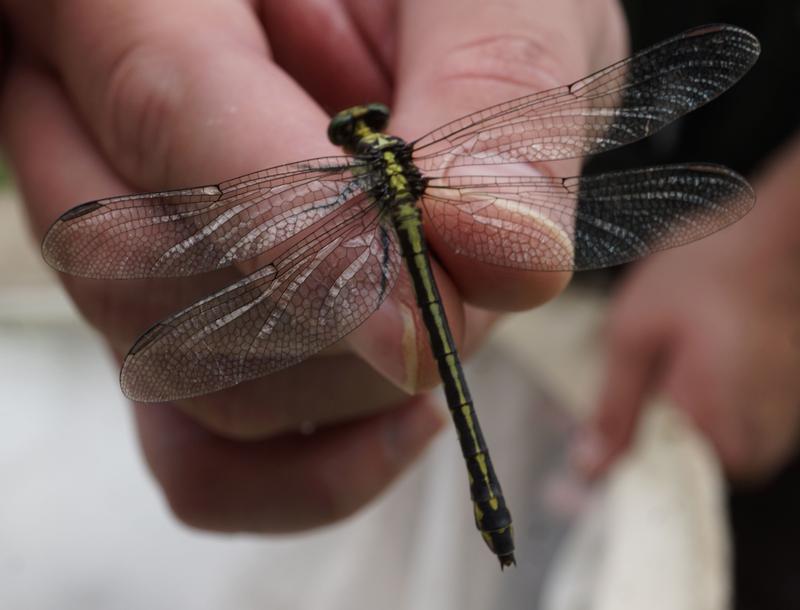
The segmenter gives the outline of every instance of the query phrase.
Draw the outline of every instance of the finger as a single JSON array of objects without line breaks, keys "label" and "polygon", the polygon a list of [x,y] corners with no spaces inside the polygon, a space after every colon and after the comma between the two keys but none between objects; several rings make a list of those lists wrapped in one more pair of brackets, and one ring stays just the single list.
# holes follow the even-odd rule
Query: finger
[{"label": "finger", "polygon": [[704,436],[711,442],[728,476],[735,481],[745,483],[762,480],[776,471],[796,445],[797,436],[800,431],[796,398],[800,385],[795,382],[796,358],[791,356],[791,344],[773,335],[770,328],[776,318],[767,317],[741,325],[741,315],[726,315],[722,314],[687,332],[682,350],[685,355],[670,373],[667,389],[679,407],[686,412]]},{"label": "finger", "polygon": [[[27,201],[39,203],[28,207],[40,238],[54,212],[49,210],[70,201],[89,198],[88,190],[98,188],[112,192],[123,188],[89,144],[76,119],[72,116],[55,83],[32,68],[18,68],[10,75],[0,112],[0,130]],[[219,433],[234,438],[261,438],[296,429],[301,421],[322,424],[375,411],[399,400],[400,396],[355,358],[342,356],[316,361],[238,386],[221,396],[216,394],[191,401],[190,411],[195,418]],[[86,317],[104,332],[119,353],[124,354],[138,334],[149,324],[173,311],[184,301],[202,297],[208,289],[200,279],[191,289],[181,282],[179,290],[173,291],[177,281],[170,280],[155,289],[143,290],[140,282],[100,282],[64,276],[68,288]],[[315,384],[303,383],[308,378],[315,379]]]},{"label": "finger", "polygon": [[262,20],[275,61],[283,68],[330,113],[351,106],[368,102],[389,103],[390,97],[393,46],[392,41],[391,2],[374,2],[347,10],[340,0],[277,2],[263,0],[259,3]]},{"label": "finger", "polygon": [[125,187],[92,146],[77,117],[70,109],[63,92],[52,78],[31,63],[18,58],[13,65],[6,80],[0,108],[0,130],[6,154],[17,178],[16,182],[24,197],[36,237],[40,240],[53,219],[77,202],[93,198],[99,192],[123,191]]},{"label": "finger", "polygon": [[359,32],[364,39],[367,46],[383,67],[384,72],[390,75],[390,81],[393,81],[393,74],[396,63],[396,45],[398,0],[386,0],[382,2],[375,2],[371,0],[344,0],[343,2]]},{"label": "finger", "polygon": [[[0,133],[28,205],[39,239],[54,215],[73,201],[90,198],[93,188],[113,192],[124,188],[91,144],[54,80],[31,66],[18,65],[9,76],[0,108]],[[318,361],[313,360],[274,375],[247,383],[223,393],[189,401],[188,408],[195,418],[219,433],[235,438],[259,438],[297,429],[301,422],[320,424],[371,413],[395,403],[403,396],[357,359],[345,354]],[[143,329],[189,302],[205,296],[222,278],[192,278],[181,281],[170,279],[157,283],[98,281],[62,276],[69,291],[88,320],[105,334],[118,354],[124,354]],[[381,334],[381,324],[391,327],[391,315],[377,319],[376,332]],[[392,353],[393,346],[382,345],[382,351]]]},{"label": "finger", "polygon": [[[259,25],[244,2],[218,3],[207,0],[200,2],[173,2],[101,3],[85,1],[54,5],[43,28],[60,41],[60,48],[53,58],[60,68],[67,104],[77,111],[77,120],[89,131],[85,149],[100,141],[106,164],[130,183],[124,189],[86,181],[61,194],[58,214],[79,201],[134,190],[150,190],[212,182],[281,162],[305,158],[334,150],[324,139],[326,117],[298,87],[270,61]],[[36,138],[30,145],[36,153],[47,154],[48,138]],[[26,4],[18,12],[35,11]],[[23,106],[15,111],[31,116]]]},{"label": "finger", "polygon": [[[393,124],[399,135],[414,138],[447,121],[493,104],[574,81],[590,72],[600,62],[606,63],[621,56],[624,43],[619,12],[614,3],[554,2],[519,0],[497,4],[471,0],[459,3],[457,11],[448,0],[413,0],[401,4],[396,112]],[[550,298],[565,287],[567,274],[522,272],[479,263],[466,257],[458,256],[431,233],[433,246],[462,294],[471,302],[491,308],[518,309],[533,306]],[[560,164],[559,170],[568,175],[578,174],[579,160]],[[552,173],[553,167],[545,165],[527,169],[532,173]],[[480,226],[464,227],[463,231],[481,230]]]},{"label": "finger", "polygon": [[[9,74],[0,106],[0,132],[8,159],[16,175],[16,183],[22,193],[35,236],[40,240],[53,218],[78,201],[90,199],[97,191],[120,192],[126,188],[92,145],[89,137],[72,111],[61,89],[51,76],[32,64],[18,58]],[[105,333],[116,350],[126,350],[143,329],[189,300],[202,297],[222,276],[214,279],[206,276],[192,280],[171,281],[156,285],[148,285],[142,281],[126,282],[96,281],[62,275],[62,280],[84,315],[91,323]]]},{"label": "finger", "polygon": [[613,462],[623,453],[630,443],[647,396],[656,384],[661,366],[666,355],[668,341],[666,336],[656,329],[664,327],[654,324],[649,328],[642,327],[628,328],[623,320],[612,326],[609,338],[604,377],[599,399],[588,423],[578,436],[572,450],[573,461],[587,478],[594,478],[604,473]]},{"label": "finger", "polygon": [[57,34],[58,46],[53,58],[74,105],[113,166],[136,189],[153,190],[167,187],[211,183],[275,164],[335,152],[324,139],[327,117],[304,91],[272,61],[260,24],[248,2],[221,2],[217,0],[181,0],[165,3],[155,0],[144,0],[136,3],[83,1],[53,4],[51,26]]},{"label": "finger", "polygon": [[[435,387],[440,381],[437,364],[432,351],[429,336],[422,317],[421,310],[408,277],[404,275],[400,279],[398,288],[394,291],[389,302],[350,335],[350,342],[354,350],[394,384],[412,395]],[[449,327],[455,344],[460,348],[467,333],[465,311],[459,302],[458,295],[449,276],[436,261],[432,259],[431,264],[435,281],[440,292]]]},{"label": "finger", "polygon": [[216,437],[168,406],[156,405],[137,406],[135,413],[145,455],[175,514],[183,521],[193,526],[221,531],[286,532],[322,525],[345,517],[376,496],[419,454],[442,424],[441,416],[426,399],[420,398],[407,405],[371,418],[319,431],[309,435],[294,435],[261,442],[239,443]]},{"label": "finger", "polygon": [[384,411],[408,398],[407,394],[391,386],[362,359],[350,354],[313,357],[297,366],[282,370],[265,377],[244,382],[221,393],[214,393],[178,403],[183,410],[210,430],[223,437],[235,440],[261,440],[311,427],[319,427],[370,415]]}]

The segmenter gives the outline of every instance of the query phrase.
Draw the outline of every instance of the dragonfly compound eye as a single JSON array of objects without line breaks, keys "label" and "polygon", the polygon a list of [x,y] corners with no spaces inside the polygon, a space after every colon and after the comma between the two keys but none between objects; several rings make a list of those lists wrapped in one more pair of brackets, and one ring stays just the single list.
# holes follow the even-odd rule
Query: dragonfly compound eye
[{"label": "dragonfly compound eye", "polygon": [[328,131],[328,138],[334,145],[343,146],[352,140],[355,126],[355,120],[352,114],[347,111],[343,111],[334,116],[329,124]]},{"label": "dragonfly compound eye", "polygon": [[366,111],[362,119],[369,128],[377,132],[383,131],[387,125],[390,113],[389,109],[385,105],[377,103],[367,104],[365,108]]}]

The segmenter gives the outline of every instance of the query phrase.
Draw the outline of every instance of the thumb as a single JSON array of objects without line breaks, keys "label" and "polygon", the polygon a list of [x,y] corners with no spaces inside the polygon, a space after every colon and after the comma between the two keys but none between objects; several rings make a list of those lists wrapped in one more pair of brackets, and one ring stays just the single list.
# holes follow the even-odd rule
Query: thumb
[{"label": "thumb", "polygon": [[[528,94],[569,83],[624,55],[624,24],[615,1],[585,2],[570,0],[556,3],[542,0],[511,0],[501,3],[489,3],[478,0],[462,0],[455,11],[452,0],[409,0],[398,5],[399,32],[398,37],[395,108],[390,132],[411,141],[428,131],[467,113]],[[563,289],[569,276],[565,273],[523,271],[484,263],[464,256],[445,246],[436,232],[429,233],[431,248],[448,273],[437,273],[437,280],[456,343],[462,344],[466,333],[481,334],[481,329],[466,329],[462,298],[471,304],[502,311],[525,309],[550,299]],[[416,342],[419,377],[427,378],[434,365],[423,342]],[[579,159],[560,163],[564,175],[577,175],[580,164]],[[468,221],[459,227],[459,234],[469,235],[473,228]],[[553,168],[528,168],[532,174],[554,173]]]}]

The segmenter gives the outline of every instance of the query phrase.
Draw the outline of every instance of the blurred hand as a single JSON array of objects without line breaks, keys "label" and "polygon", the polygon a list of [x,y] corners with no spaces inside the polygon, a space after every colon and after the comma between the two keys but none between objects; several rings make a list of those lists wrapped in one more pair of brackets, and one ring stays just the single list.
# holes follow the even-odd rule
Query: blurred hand
[{"label": "blurred hand", "polygon": [[664,393],[689,415],[713,445],[730,478],[751,483],[775,473],[797,450],[800,437],[800,236],[797,231],[800,197],[800,140],[773,163],[769,171],[754,183],[758,199],[755,210],[739,223],[697,243],[652,257],[635,268],[613,302],[608,332],[608,358],[605,382],[595,414],[575,447],[575,458],[588,476],[598,476],[627,448],[648,394]]},{"label": "blurred hand", "polygon": [[[337,153],[325,139],[328,111],[367,101],[391,102],[395,110],[390,132],[413,138],[458,115],[523,94],[571,81],[625,55],[624,23],[615,0],[587,3],[576,0],[410,0],[404,1],[342,0],[281,2],[233,0],[95,0],[51,1],[0,0],[16,44],[0,106],[0,130],[38,238],[61,213],[79,202],[122,193],[207,184],[280,163]],[[419,453],[442,423],[426,397],[408,399],[407,393],[431,387],[438,377],[414,306],[395,294],[339,351],[222,392],[172,405],[148,405],[135,408],[140,437],[148,462],[176,514],[189,524],[219,530],[284,531],[315,526],[347,515],[376,495]],[[61,278],[85,317],[105,336],[118,359],[150,324],[210,291],[209,279],[115,282]],[[527,308],[555,296],[568,278],[565,274],[502,273],[467,261],[456,261],[436,274],[457,342],[469,353],[481,340],[495,316],[463,302],[501,309]],[[328,425],[309,437],[296,433],[305,424]]]}]

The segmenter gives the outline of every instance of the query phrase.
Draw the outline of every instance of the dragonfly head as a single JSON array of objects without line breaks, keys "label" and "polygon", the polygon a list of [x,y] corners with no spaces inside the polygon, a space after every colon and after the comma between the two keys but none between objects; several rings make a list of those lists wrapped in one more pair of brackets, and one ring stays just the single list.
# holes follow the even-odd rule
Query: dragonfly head
[{"label": "dragonfly head", "polygon": [[372,133],[379,133],[385,128],[389,117],[389,110],[384,104],[372,103],[365,105],[352,107],[338,113],[331,119],[328,130],[329,140],[334,144],[342,147],[349,152],[355,152],[359,142],[363,137]]}]

